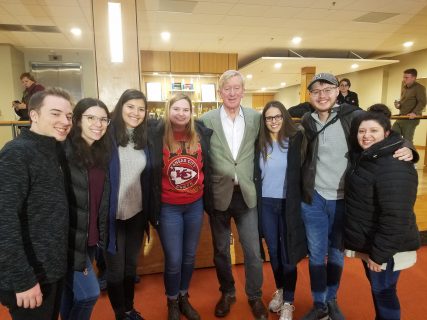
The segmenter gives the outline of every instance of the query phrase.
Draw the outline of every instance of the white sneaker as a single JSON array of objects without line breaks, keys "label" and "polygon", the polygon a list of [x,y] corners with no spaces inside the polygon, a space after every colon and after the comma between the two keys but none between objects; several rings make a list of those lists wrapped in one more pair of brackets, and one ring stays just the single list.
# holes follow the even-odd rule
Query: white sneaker
[{"label": "white sneaker", "polygon": [[281,306],[280,312],[280,316],[279,320],[292,320],[293,318],[293,312],[295,309],[294,305],[286,302]]},{"label": "white sneaker", "polygon": [[279,289],[275,291],[273,295],[273,299],[270,302],[268,307],[271,312],[276,312],[276,313],[280,311],[283,303],[283,289]]}]

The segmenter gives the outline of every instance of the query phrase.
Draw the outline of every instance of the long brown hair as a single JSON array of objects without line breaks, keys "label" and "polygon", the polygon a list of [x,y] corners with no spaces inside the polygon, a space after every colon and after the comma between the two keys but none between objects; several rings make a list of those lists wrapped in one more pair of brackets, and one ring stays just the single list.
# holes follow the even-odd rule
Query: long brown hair
[{"label": "long brown hair", "polygon": [[192,152],[196,151],[198,146],[199,138],[196,131],[193,116],[193,107],[191,99],[187,95],[179,93],[172,96],[169,100],[166,105],[165,116],[164,121],[165,119],[164,143],[164,145],[168,147],[171,152],[176,152],[182,145],[174,139],[173,130],[170,120],[170,109],[174,103],[181,100],[185,100],[189,103],[191,115],[185,131],[187,141],[185,144],[187,150]]},{"label": "long brown hair", "polygon": [[[130,140],[135,144],[133,149],[139,150],[143,149],[147,143],[147,129],[148,109],[147,100],[145,96],[141,91],[134,89],[128,89],[123,92],[118,101],[112,113],[112,126],[109,126],[109,130],[113,130],[115,140],[118,146],[126,147]],[[135,99],[142,99],[144,104],[145,112],[145,116],[143,122],[134,129],[133,136],[129,137],[127,132],[126,125],[123,119],[122,112],[124,104],[128,101]]]},{"label": "long brown hair", "polygon": [[274,101],[267,102],[262,112],[260,127],[259,142],[259,146],[264,162],[267,158],[268,148],[271,148],[273,143],[272,138],[270,132],[265,123],[265,115],[268,109],[273,108],[273,107],[279,109],[283,118],[281,129],[278,133],[278,143],[281,148],[285,148],[284,142],[286,138],[292,137],[296,134],[298,130],[291,117],[289,113],[281,102],[273,100]]}]

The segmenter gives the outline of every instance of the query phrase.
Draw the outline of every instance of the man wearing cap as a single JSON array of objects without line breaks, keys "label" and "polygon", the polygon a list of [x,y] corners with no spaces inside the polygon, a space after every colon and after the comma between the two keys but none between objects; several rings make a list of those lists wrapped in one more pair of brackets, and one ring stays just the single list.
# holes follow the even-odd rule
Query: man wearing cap
[{"label": "man wearing cap", "polygon": [[[319,73],[313,77],[308,86],[311,105],[315,108],[314,112],[305,114],[302,118],[301,123],[305,130],[307,149],[304,162],[302,166],[303,189],[302,216],[305,225],[309,252],[309,269],[312,295],[314,302],[314,307],[304,316],[303,320],[329,319],[336,320],[345,319],[338,306],[336,298],[342,272],[344,259],[342,248],[344,209],[344,176],[348,165],[347,154],[349,149],[348,140],[351,122],[354,117],[362,111],[357,107],[345,103],[341,105],[337,105],[337,97],[339,93],[338,82],[334,75],[327,73]],[[402,160],[413,160],[412,151],[406,147],[396,151],[395,156]]]}]

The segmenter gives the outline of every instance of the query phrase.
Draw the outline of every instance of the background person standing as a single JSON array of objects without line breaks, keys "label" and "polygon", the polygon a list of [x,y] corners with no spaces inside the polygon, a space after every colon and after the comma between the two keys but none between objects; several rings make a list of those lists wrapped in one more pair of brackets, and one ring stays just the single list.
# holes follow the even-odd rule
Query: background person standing
[{"label": "background person standing", "polygon": [[414,117],[421,115],[426,105],[426,88],[422,85],[416,82],[417,74],[417,69],[406,69],[403,74],[403,79],[400,100],[396,100],[394,103],[395,107],[400,110],[399,115],[405,115],[409,116],[409,119],[400,119],[396,120],[392,127],[393,130],[401,134],[404,138],[412,143],[416,127],[417,127],[421,119],[414,119]]},{"label": "background person standing", "polygon": [[26,72],[21,74],[20,79],[22,84],[24,88],[23,95],[21,101],[16,100],[11,103],[14,108],[16,114],[20,117],[19,119],[20,121],[29,120],[28,110],[27,106],[31,97],[37,92],[45,90],[44,86],[40,84],[36,83],[35,78],[30,73]]}]

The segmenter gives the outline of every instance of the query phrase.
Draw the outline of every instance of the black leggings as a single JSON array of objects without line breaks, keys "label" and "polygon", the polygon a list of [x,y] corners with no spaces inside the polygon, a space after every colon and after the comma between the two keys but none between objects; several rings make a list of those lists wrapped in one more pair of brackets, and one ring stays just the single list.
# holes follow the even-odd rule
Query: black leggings
[{"label": "black leggings", "polygon": [[136,274],[136,270],[138,258],[141,247],[144,231],[144,214],[141,212],[127,220],[116,220],[117,242],[117,250],[116,254],[106,253],[105,257],[107,266],[107,287],[109,298],[117,318],[119,319],[124,313],[133,309],[134,291],[134,279]]}]

